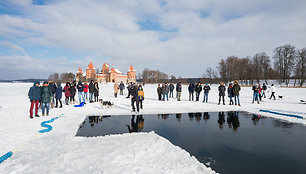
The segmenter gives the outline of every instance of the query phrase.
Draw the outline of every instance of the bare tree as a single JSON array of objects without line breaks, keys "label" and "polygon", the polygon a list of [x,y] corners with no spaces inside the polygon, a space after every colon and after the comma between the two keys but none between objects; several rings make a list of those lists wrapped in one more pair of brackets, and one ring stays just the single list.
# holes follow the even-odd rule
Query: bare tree
[{"label": "bare tree", "polygon": [[290,85],[289,84],[291,75],[293,70],[295,58],[296,58],[295,47],[290,45],[286,45],[278,47],[274,50],[274,57],[273,55],[274,61],[274,67],[279,74],[279,82],[281,83],[285,82],[286,86]]},{"label": "bare tree", "polygon": [[60,78],[58,73],[53,73],[55,74],[50,75],[48,78],[49,81],[53,81],[57,83],[58,82],[60,81]]},{"label": "bare tree", "polygon": [[301,86],[302,87],[306,79],[306,48],[304,48],[302,49],[297,51],[297,59],[295,69],[296,80],[297,78],[299,81],[299,86]]}]

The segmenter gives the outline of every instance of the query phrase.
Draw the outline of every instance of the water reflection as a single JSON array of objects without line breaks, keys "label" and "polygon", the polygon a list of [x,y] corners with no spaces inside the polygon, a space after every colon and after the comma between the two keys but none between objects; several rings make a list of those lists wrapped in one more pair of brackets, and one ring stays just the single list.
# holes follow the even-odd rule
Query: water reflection
[{"label": "water reflection", "polygon": [[225,116],[224,112],[219,112],[218,114],[218,118],[219,118],[217,122],[219,123],[219,128],[222,129],[223,129],[223,125],[225,122]]},{"label": "water reflection", "polygon": [[237,131],[239,126],[240,126],[239,118],[238,113],[237,111],[229,111],[227,116],[227,120],[228,126],[229,128],[233,128],[234,131]]},{"label": "water reflection", "polygon": [[253,114],[252,118],[254,126],[255,125],[256,126],[261,117],[260,115]]},{"label": "water reflection", "polygon": [[144,120],[142,115],[137,115],[136,117],[136,121],[135,119],[135,115],[132,115],[131,122],[131,124],[129,125],[125,125],[127,126],[130,133],[135,132],[141,132],[143,130],[144,126]]}]

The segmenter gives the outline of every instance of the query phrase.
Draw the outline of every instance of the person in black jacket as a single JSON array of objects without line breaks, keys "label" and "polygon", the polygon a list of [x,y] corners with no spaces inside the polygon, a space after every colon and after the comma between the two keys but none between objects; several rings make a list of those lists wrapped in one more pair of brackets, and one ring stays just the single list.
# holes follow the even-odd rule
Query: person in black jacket
[{"label": "person in black jacket", "polygon": [[199,81],[195,88],[196,94],[196,101],[199,101],[200,94],[202,90],[202,86],[200,82]]},{"label": "person in black jacket", "polygon": [[181,99],[181,97],[182,87],[180,82],[178,82],[176,86],[177,96],[177,101],[180,101]]},{"label": "person in black jacket", "polygon": [[173,96],[174,86],[172,83],[169,85],[170,92],[169,97],[170,99],[171,97],[174,98]]},{"label": "person in black jacket", "polygon": [[51,104],[50,102],[51,108],[54,108],[55,100],[56,87],[56,83],[55,85],[54,81],[49,81],[48,84],[49,82],[49,87],[52,93],[51,100]]},{"label": "person in black jacket", "polygon": [[75,87],[74,83],[72,83],[69,89],[71,94],[70,99],[70,104],[73,104],[71,103],[75,104],[75,99],[76,89],[76,85]]},{"label": "person in black jacket", "polygon": [[89,85],[89,102],[92,103],[93,101],[93,96],[95,91],[94,82],[92,79]]},{"label": "person in black jacket", "polygon": [[98,102],[99,90],[98,82],[95,82],[94,85],[94,101],[97,102]]},{"label": "person in black jacket", "polygon": [[189,101],[193,100],[192,101],[195,99],[194,98],[194,92],[195,88],[194,83],[191,82],[188,87],[189,95]]},{"label": "person in black jacket", "polygon": [[133,112],[135,112],[135,108],[134,104],[136,101],[137,112],[139,112],[139,103],[138,90],[133,84],[130,88],[131,102]]},{"label": "person in black jacket", "polygon": [[207,82],[206,84],[203,88],[204,92],[204,100],[202,101],[207,103],[208,101],[208,96],[210,89],[210,87]]},{"label": "person in black jacket", "polygon": [[84,84],[80,81],[79,80],[77,87],[78,91],[79,103],[80,103],[84,102],[85,103],[84,89],[85,88]]},{"label": "person in black jacket", "polygon": [[222,97],[223,101],[223,105],[225,105],[225,99],[224,98],[226,89],[224,85],[224,81],[223,83],[221,80],[220,85],[218,88],[219,94],[219,101],[218,105],[220,105],[221,99]]},{"label": "person in black jacket", "polygon": [[230,102],[229,105],[233,105],[234,104],[233,99],[232,99],[234,95],[233,94],[233,85],[234,84],[230,83],[227,90],[228,92],[228,97],[230,98]]}]

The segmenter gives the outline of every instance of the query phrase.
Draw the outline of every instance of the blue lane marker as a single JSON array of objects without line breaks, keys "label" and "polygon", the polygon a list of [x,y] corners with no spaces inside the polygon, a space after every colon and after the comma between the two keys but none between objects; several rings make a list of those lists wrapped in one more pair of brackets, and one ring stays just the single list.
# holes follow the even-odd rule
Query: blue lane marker
[{"label": "blue lane marker", "polygon": [[48,123],[51,123],[57,119],[62,116],[62,115],[57,117],[50,119],[52,120],[44,121],[41,123],[41,126],[46,128],[39,131],[40,133],[44,133],[49,132],[53,129],[52,126],[48,125]]},{"label": "blue lane marker", "polygon": [[11,152],[9,152],[4,155],[0,157],[0,164],[4,161],[11,157],[13,154],[13,152],[9,151]]},{"label": "blue lane marker", "polygon": [[264,112],[274,114],[286,116],[290,117],[301,118],[299,119],[304,119],[304,117],[302,116],[291,114],[282,113],[268,110],[260,110],[260,112]]}]

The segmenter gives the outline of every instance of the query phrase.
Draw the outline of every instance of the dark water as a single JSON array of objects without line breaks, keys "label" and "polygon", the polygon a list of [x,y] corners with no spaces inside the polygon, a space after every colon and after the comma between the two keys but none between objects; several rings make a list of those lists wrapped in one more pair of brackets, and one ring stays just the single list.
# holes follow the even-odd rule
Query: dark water
[{"label": "dark water", "polygon": [[242,174],[273,173],[301,173],[306,174],[306,128],[299,124],[289,123],[274,119],[268,118],[242,112],[217,112],[209,113],[205,113],[171,114],[132,116],[127,115],[123,116],[88,116],[80,127],[76,135],[88,137],[133,132],[148,132],[153,130],[158,134],[164,137],[176,145],[184,149],[194,156],[201,162],[220,173],[233,174],[244,173]]}]

